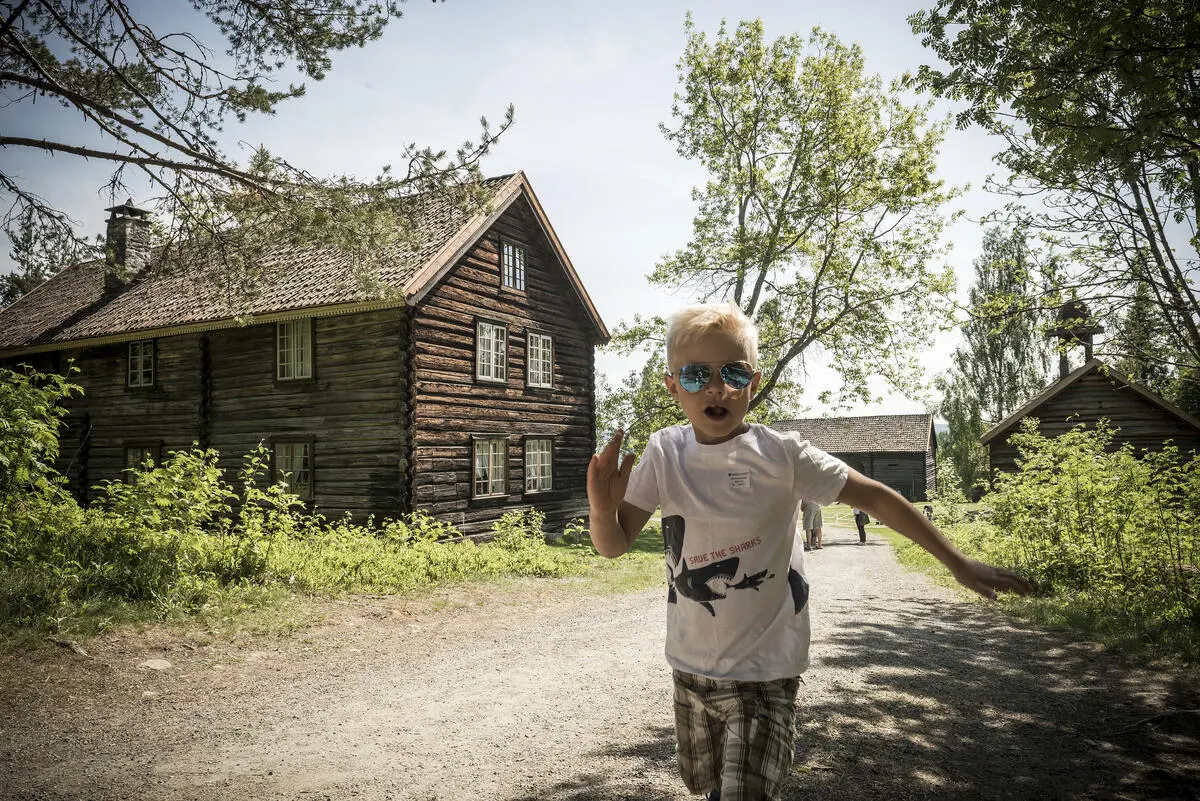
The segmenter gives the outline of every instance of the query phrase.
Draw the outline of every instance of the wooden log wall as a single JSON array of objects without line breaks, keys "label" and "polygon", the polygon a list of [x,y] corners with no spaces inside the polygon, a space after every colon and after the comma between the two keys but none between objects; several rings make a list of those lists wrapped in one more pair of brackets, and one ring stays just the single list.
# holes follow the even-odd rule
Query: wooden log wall
[{"label": "wooden log wall", "polygon": [[936,493],[938,488],[936,466],[936,442],[932,435],[929,448],[924,456],[925,464],[925,488],[924,496],[918,500],[928,500],[932,495]]},{"label": "wooden log wall", "polygon": [[76,495],[84,502],[96,496],[95,486],[105,481],[124,479],[125,447],[155,446],[164,458],[170,451],[190,448],[198,438],[198,410],[197,397],[200,336],[192,334],[155,340],[155,385],[148,387],[127,387],[128,343],[109,345],[64,354],[60,362],[65,370],[66,358],[73,357],[78,371],[69,379],[83,388],[83,395],[74,397],[66,404],[70,412],[62,432],[58,468],[67,476]]},{"label": "wooden log wall", "polygon": [[[526,202],[518,199],[413,311],[413,506],[459,527],[466,534],[487,533],[493,521],[512,508],[535,507],[547,514],[547,528],[560,530],[571,517],[586,516],[586,467],[594,448],[594,329]],[[473,499],[473,435],[504,435],[507,443],[507,495],[502,498]],[[481,320],[507,325],[507,380],[500,384],[475,381],[476,323]],[[535,493],[524,492],[524,438],[528,436],[553,437],[553,490]],[[546,389],[526,386],[527,333],[532,331],[553,337],[553,388]],[[523,292],[501,287],[500,239],[527,247],[526,288]]]},{"label": "wooden log wall", "polygon": [[917,453],[889,453],[885,452],[869,453],[837,453],[833,454],[864,475],[891,487],[911,502],[926,501],[928,492],[926,463],[926,455]]},{"label": "wooden log wall", "polygon": [[[1183,453],[1200,450],[1200,431],[1128,387],[1113,382],[1097,371],[1084,376],[1033,410],[1030,415],[1039,419],[1039,430],[1044,436],[1055,437],[1067,432],[1080,423],[1086,423],[1090,429],[1102,418],[1108,419],[1111,425],[1120,429],[1110,449],[1115,449],[1129,441],[1137,450],[1161,450],[1165,440],[1173,440]],[[1017,449],[1007,441],[1013,430],[989,442],[989,459],[992,469],[1016,472]]]},{"label": "wooden log wall", "polygon": [[17,360],[41,370],[65,369],[66,359],[72,356],[79,371],[70,379],[85,391],[70,400],[61,435],[59,467],[82,502],[96,496],[95,484],[123,478],[125,447],[155,445],[163,458],[171,451],[189,448],[195,443],[219,449],[226,480],[234,484],[244,455],[262,441],[268,444],[278,437],[306,439],[313,443],[314,501],[318,511],[334,518],[349,512],[357,519],[395,517],[408,510],[409,453],[404,433],[409,425],[404,384],[408,359],[404,309],[313,319],[314,377],[311,381],[276,382],[275,324],[258,325],[156,339],[155,386],[135,389],[126,386],[128,345],[123,343],[62,354],[39,355]]},{"label": "wooden log wall", "polygon": [[244,455],[261,441],[269,444],[276,438],[308,439],[313,445],[313,499],[319,512],[335,518],[349,511],[357,522],[365,522],[367,516],[396,517],[406,509],[405,476],[407,468],[404,432],[407,425],[403,382],[407,357],[403,334],[403,309],[312,319],[313,379],[297,381],[276,381],[276,324],[266,324],[210,332],[208,360],[211,365],[209,442],[221,452],[221,464],[228,476],[235,476]]}]

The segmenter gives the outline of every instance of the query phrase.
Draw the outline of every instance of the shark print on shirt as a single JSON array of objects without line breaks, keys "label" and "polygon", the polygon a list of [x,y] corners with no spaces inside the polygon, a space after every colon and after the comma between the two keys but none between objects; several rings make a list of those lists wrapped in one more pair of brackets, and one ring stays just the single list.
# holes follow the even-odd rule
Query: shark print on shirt
[{"label": "shark print on shirt", "polygon": [[668,603],[676,603],[679,595],[698,603],[715,617],[717,613],[713,603],[727,597],[729,590],[750,589],[756,591],[766,581],[775,577],[766,570],[751,574],[745,573],[740,581],[735,581],[740,564],[740,558],[735,556],[709,563],[695,569],[689,568],[683,555],[685,532],[685,522],[683,516],[673,515],[662,518],[662,527],[668,571]]}]

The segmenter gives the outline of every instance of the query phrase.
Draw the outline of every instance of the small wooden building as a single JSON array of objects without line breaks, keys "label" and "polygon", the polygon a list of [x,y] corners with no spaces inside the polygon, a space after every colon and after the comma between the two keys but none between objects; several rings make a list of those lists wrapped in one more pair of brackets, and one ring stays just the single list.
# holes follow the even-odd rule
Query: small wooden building
[{"label": "small wooden building", "polygon": [[1008,441],[1023,419],[1030,417],[1038,419],[1038,429],[1044,436],[1053,437],[1067,432],[1082,423],[1092,427],[1103,418],[1118,430],[1111,447],[1115,449],[1129,442],[1139,450],[1161,450],[1165,441],[1171,441],[1183,452],[1200,451],[1200,421],[1132,380],[1112,369],[1098,358],[1092,358],[1079,368],[1062,377],[983,435],[980,441],[989,449],[990,470],[1016,471],[1017,449]]},{"label": "small wooden building", "polygon": [[782,420],[774,422],[773,427],[781,431],[795,432],[821,449],[841,459],[857,471],[894,489],[910,501],[925,501],[936,488],[936,442],[933,414],[911,414]]},{"label": "small wooden building", "polygon": [[485,531],[503,512],[536,506],[553,527],[587,511],[585,469],[594,448],[594,348],[610,336],[523,172],[486,181],[491,205],[468,220],[448,204],[430,200],[426,246],[390,253],[378,277],[395,291],[390,298],[366,293],[344,254],[317,248],[272,254],[285,265],[257,292],[247,315],[236,319],[211,291],[187,278],[138,271],[148,255],[146,214],[128,205],[110,208],[109,249],[135,276],[125,284],[115,282],[101,261],[73,265],[0,313],[0,362],[60,370],[72,358],[85,394],[70,401],[60,466],[82,501],[97,482],[120,479],[135,465],[193,445],[218,448],[229,480],[244,454],[262,442],[272,451],[272,470],[323,514],[386,518],[421,509],[470,533]]}]

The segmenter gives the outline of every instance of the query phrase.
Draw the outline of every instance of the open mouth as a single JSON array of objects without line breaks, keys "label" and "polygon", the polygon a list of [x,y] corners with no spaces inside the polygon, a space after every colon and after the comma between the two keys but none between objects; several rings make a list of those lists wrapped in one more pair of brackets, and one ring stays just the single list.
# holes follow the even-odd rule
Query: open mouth
[{"label": "open mouth", "polygon": [[725,419],[729,415],[729,411],[725,407],[715,406],[709,406],[704,409],[705,416],[711,420],[718,421]]}]

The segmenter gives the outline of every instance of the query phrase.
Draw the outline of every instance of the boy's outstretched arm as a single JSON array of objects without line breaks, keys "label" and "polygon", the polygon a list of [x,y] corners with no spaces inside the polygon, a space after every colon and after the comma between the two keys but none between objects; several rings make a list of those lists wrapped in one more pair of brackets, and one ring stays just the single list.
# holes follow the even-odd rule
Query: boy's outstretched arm
[{"label": "boy's outstretched arm", "polygon": [[592,456],[588,468],[587,483],[590,511],[590,535],[597,552],[609,558],[618,557],[628,552],[652,513],[623,501],[633,466],[634,454],[619,455],[624,432],[619,430],[600,452]]},{"label": "boy's outstretched arm", "polygon": [[851,469],[838,501],[863,510],[894,530],[909,538],[928,551],[946,566],[960,583],[988,599],[994,599],[998,590],[1008,590],[1024,595],[1033,589],[1026,579],[1006,569],[994,567],[966,557],[910,503],[894,490]]}]

